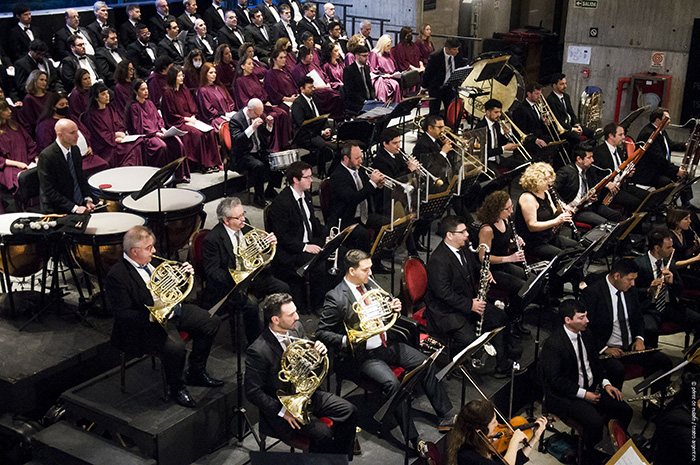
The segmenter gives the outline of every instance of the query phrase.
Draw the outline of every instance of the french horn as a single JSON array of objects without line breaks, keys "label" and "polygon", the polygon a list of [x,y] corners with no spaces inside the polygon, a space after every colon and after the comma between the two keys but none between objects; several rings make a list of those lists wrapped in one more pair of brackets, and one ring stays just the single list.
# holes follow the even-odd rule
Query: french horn
[{"label": "french horn", "polygon": [[240,283],[259,268],[264,266],[271,262],[275,255],[276,251],[276,245],[271,242],[268,233],[259,229],[253,228],[244,235],[235,253],[237,258],[238,266],[242,269],[229,269],[230,274],[236,284]]},{"label": "french horn", "polygon": [[153,257],[163,260],[154,270],[151,274],[150,278],[146,285],[153,298],[154,306],[147,306],[151,314],[152,319],[156,321],[167,331],[167,321],[174,308],[184,300],[193,288],[194,280],[194,276],[185,270],[178,262],[157,257]]},{"label": "french horn", "polygon": [[283,382],[294,387],[291,392],[280,389],[277,393],[278,398],[285,408],[296,420],[305,425],[309,424],[308,404],[312,395],[322,382],[328,372],[329,362],[328,356],[321,353],[313,347],[314,341],[291,337],[292,341],[283,352],[281,360],[281,369],[277,377]]},{"label": "french horn", "polygon": [[[349,342],[352,348],[357,344],[361,343],[374,336],[383,333],[393,326],[399,314],[392,309],[391,304],[394,299],[392,295],[377,286],[377,288],[369,290],[362,295],[362,300],[354,303],[352,307],[359,319],[359,326],[349,327],[345,321],[345,326]],[[377,284],[372,280],[375,285]]]}]

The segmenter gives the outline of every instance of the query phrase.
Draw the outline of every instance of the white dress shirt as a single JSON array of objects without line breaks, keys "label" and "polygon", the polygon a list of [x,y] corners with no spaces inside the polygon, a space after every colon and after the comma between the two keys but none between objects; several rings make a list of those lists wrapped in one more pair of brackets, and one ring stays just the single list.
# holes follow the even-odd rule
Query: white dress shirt
[{"label": "white dress shirt", "polygon": [[[572,344],[576,355],[577,365],[579,365],[579,361],[581,358],[578,349],[578,342],[577,342],[579,333],[571,331],[564,325],[564,330]],[[585,344],[582,341],[583,353],[583,358],[587,376],[590,385],[592,385],[594,379]],[[581,399],[584,399],[587,391],[583,388],[584,384],[583,373],[579,366],[578,373],[578,384],[579,388],[576,396]],[[603,388],[611,383],[605,378],[602,382]]]}]

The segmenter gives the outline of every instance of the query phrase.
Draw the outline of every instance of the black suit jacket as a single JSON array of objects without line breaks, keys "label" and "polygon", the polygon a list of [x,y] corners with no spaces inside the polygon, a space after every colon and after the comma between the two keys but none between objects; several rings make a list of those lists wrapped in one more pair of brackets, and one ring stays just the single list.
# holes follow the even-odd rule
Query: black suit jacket
[{"label": "black suit jacket", "polygon": [[496,122],[495,124],[496,140],[494,141],[492,133],[488,128],[488,123],[485,116],[476,124],[475,128],[477,129],[485,127],[487,134],[487,157],[496,157],[503,154],[503,146],[510,142],[506,136],[501,131],[500,125]]},{"label": "black suit jacket", "polygon": [[[566,333],[562,324],[552,333],[544,344],[541,356],[542,367],[541,372],[544,376],[545,403],[549,411],[565,418],[570,415],[571,401],[575,400],[579,387],[578,383],[579,363],[572,344]],[[604,380],[604,369],[598,358],[595,348],[591,342],[588,331],[581,332],[593,376],[592,386],[597,386]],[[591,386],[590,391],[596,390]]]},{"label": "black suit jacket", "polygon": [[[578,170],[575,165],[570,164],[562,167],[556,172],[556,178],[554,183],[554,187],[562,200],[566,203],[570,203],[575,199],[580,187],[581,182]],[[587,180],[589,190],[593,188],[599,180],[597,176],[594,173],[595,169],[592,167],[585,171],[585,175]]]},{"label": "black suit jacket", "polygon": [[[68,56],[72,56],[71,50],[68,44],[68,40],[73,33],[69,30],[67,26],[63,25],[55,34],[53,38],[53,55],[55,60],[58,61]],[[99,44],[95,44],[92,39],[88,30],[82,26],[78,28],[84,38],[89,41],[92,46],[95,50],[104,43],[100,40]]]},{"label": "black suit jacket", "polygon": [[[186,47],[184,42],[180,41],[173,41],[170,38],[166,37],[159,42],[157,47],[159,55],[167,55],[172,59],[174,63],[181,66],[184,62],[184,59],[187,53]],[[181,52],[175,47],[175,42],[179,44]]]},{"label": "black suit jacket", "polygon": [[[259,29],[255,24],[248,25],[244,30],[245,37],[246,41],[254,43],[255,53],[259,59],[265,59],[269,58],[273,47],[271,30],[267,24],[264,23]],[[268,39],[264,37],[261,31],[264,28],[267,33]]]},{"label": "black suit jacket", "polygon": [[[102,27],[96,20],[85,27],[85,28],[89,35],[90,42],[96,49],[100,47],[104,46],[104,42],[102,39]],[[106,27],[110,27],[108,24]]]},{"label": "black suit jacket", "polygon": [[[15,81],[21,99],[26,93],[25,85],[28,78],[32,71],[38,69],[38,63],[27,54],[15,61]],[[48,59],[44,59],[43,64],[48,73],[49,90],[54,91],[62,90],[62,83],[60,83],[58,70],[54,67]],[[60,89],[56,87],[60,85]]]},{"label": "black suit jacket", "polygon": [[471,316],[472,300],[475,296],[475,284],[478,280],[480,267],[472,252],[465,251],[467,262],[466,266],[462,265],[454,254],[443,241],[439,244],[431,255],[427,267],[428,284],[425,297],[426,307],[426,315],[429,327],[443,333],[454,331],[469,323]]},{"label": "black suit jacket", "polygon": [[[218,30],[216,37],[219,45],[224,44],[228,44],[230,47],[232,55],[235,60],[239,59],[238,53],[238,49],[242,44],[243,42],[226,25]],[[244,31],[239,27],[236,27],[236,31],[240,34],[240,36],[244,42],[245,40]]]},{"label": "black suit jacket", "polygon": [[263,0],[258,4],[258,8],[261,10],[263,17],[263,22],[270,27],[275,24],[278,20],[271,11],[272,8],[276,11],[279,17],[279,11],[275,5],[269,5]]},{"label": "black suit jacket", "polygon": [[[186,54],[195,49],[201,50],[204,56],[206,62],[213,62],[217,46],[216,39],[213,35],[209,34],[205,35],[203,38],[195,34],[188,38],[186,46]],[[211,48],[212,52],[209,52],[203,42],[207,42]]]},{"label": "black suit jacket", "polygon": [[[62,59],[60,65],[60,73],[63,86],[68,93],[73,89],[75,76],[78,69],[80,69],[78,58],[72,53]],[[99,70],[95,62],[92,57],[85,55],[85,58],[91,65],[96,74],[99,75]]]},{"label": "black suit jacket", "polygon": [[[563,94],[565,104],[563,104],[557,95],[553,92],[551,92],[546,99],[554,115],[560,124],[567,130],[571,130],[572,127],[578,125],[579,121],[572,107],[570,96],[566,93]],[[569,123],[566,122],[567,113],[569,115],[570,119]]]},{"label": "black suit jacket", "polygon": [[[280,267],[290,268],[302,265],[306,262],[303,250],[305,246],[303,239],[305,231],[301,210],[298,203],[294,197],[291,186],[286,186],[272,202],[269,214],[269,228],[278,238],[277,250],[275,260]],[[307,190],[304,197],[304,201],[311,215],[310,221],[311,231],[309,242],[320,245],[327,235],[327,231],[315,214],[311,195]]]},{"label": "black suit jacket", "polygon": [[123,47],[128,48],[129,45],[137,40],[136,30],[134,25],[127,19],[119,28],[119,42]]},{"label": "black suit jacket", "polygon": [[146,79],[154,69],[154,62],[145,49],[150,48],[153,52],[156,59],[158,55],[157,47],[155,43],[149,42],[144,46],[138,40],[129,45],[127,52],[127,58],[131,61],[135,68],[136,76],[142,79]]},{"label": "black suit jacket", "polygon": [[[635,282],[635,287],[638,289],[643,308],[645,312],[656,313],[654,301],[655,290],[651,293],[648,292],[649,287],[655,276],[655,264],[653,270],[651,262],[647,253],[646,253],[635,258],[635,262],[638,266],[639,270],[638,276]],[[673,283],[668,288],[671,304],[675,303],[683,290],[684,285],[674,261],[670,266],[670,270],[673,274]],[[666,263],[667,259],[663,261]]]},{"label": "black suit jacket", "polygon": [[153,16],[148,19],[146,23],[149,29],[151,35],[149,40],[154,44],[158,44],[166,35],[166,30],[165,25],[171,21],[176,21],[176,18],[170,14],[163,18],[156,12]]},{"label": "black suit jacket", "polygon": [[[181,31],[186,30],[190,36],[195,33],[194,28],[194,23],[190,19],[186,12],[184,12],[179,16],[178,16],[176,20],[179,27]],[[201,16],[197,13],[194,14],[195,19],[201,19]],[[205,20],[208,29],[209,31],[209,23]]]},{"label": "black suit jacket", "polygon": [[[15,22],[9,30],[9,52],[13,61],[16,61],[27,54],[29,50],[30,40],[25,31],[22,30],[19,25]],[[31,30],[35,39],[41,39],[37,29],[32,28]]]},{"label": "black suit jacket", "polygon": [[[303,96],[299,96],[292,104],[291,109],[291,114],[294,131],[296,132],[295,140],[298,146],[302,147],[306,147],[311,144],[311,139],[316,136],[320,136],[320,134],[311,134],[308,130],[304,129],[303,132],[299,133],[301,127],[305,121],[316,117],[311,107],[307,101]],[[312,95],[312,99],[320,116],[320,107],[318,102]],[[327,123],[324,128],[328,127]]]},{"label": "black suit jacket", "polygon": [[[673,164],[666,158],[667,152],[667,144],[669,150],[683,149],[672,142],[665,131],[662,131],[655,139],[646,151],[636,166],[635,173],[631,178],[631,182],[644,185],[663,187],[656,185],[660,176],[665,176],[673,180],[677,179],[676,178],[679,167]],[[643,127],[636,139],[641,142],[645,142],[657,128],[650,123]]]},{"label": "black suit jacket", "polygon": [[[607,169],[612,171],[618,168],[619,165],[614,161],[609,149],[607,143],[603,142],[594,148],[593,153],[594,159],[594,163],[598,166],[604,169]],[[618,147],[616,150],[619,157],[621,163],[625,161],[627,157],[623,150]]]},{"label": "black suit jacket", "polygon": [[455,151],[447,152],[448,160],[441,154],[442,147],[438,141],[433,141],[430,136],[425,133],[421,133],[417,140],[413,150],[412,155],[432,174],[443,180],[443,186],[438,187],[433,182],[431,185],[431,191],[440,192],[446,190],[452,177],[453,167],[459,167],[461,162],[458,160]]},{"label": "black suit jacket", "polygon": [[328,224],[337,225],[339,218],[341,221],[341,230],[353,224],[357,207],[360,202],[366,200],[368,201],[368,212],[372,212],[372,205],[371,198],[377,189],[370,183],[368,176],[365,171],[359,169],[359,174],[362,181],[363,188],[358,191],[352,176],[346,167],[339,165],[333,172],[330,178],[331,190],[331,200]]},{"label": "black suit jacket", "polygon": [[[219,222],[206,236],[203,242],[203,258],[205,275],[207,282],[207,291],[204,303],[205,307],[210,307],[220,300],[234,287],[235,283],[228,270],[236,268],[236,258],[233,252],[233,245],[223,223]],[[246,226],[240,231],[244,234],[253,229],[249,226]]]},{"label": "black suit jacket", "polygon": [[[272,35],[272,42],[275,43],[280,38],[285,38],[290,39],[289,34],[284,26],[283,22],[280,20],[271,26],[270,28]],[[297,40],[298,33],[297,26],[293,19],[291,19],[289,24],[294,34],[294,39]]]},{"label": "black suit jacket", "polygon": [[525,98],[512,113],[512,120],[524,133],[531,134],[536,138],[548,141],[552,139],[547,135],[547,131],[541,119]]},{"label": "black suit jacket", "polygon": [[[604,347],[612,334],[613,324],[613,305],[607,282],[607,274],[584,289],[579,300],[586,306],[589,322],[587,332],[590,337],[592,345],[597,354]],[[644,337],[644,323],[638,290],[634,287],[622,294],[627,311],[629,328],[631,333],[630,345],[638,337]]]},{"label": "black suit jacket", "polygon": [[410,173],[406,162],[400,153],[395,156],[388,153],[384,147],[381,144],[375,156],[372,161],[372,168],[379,170],[384,174],[395,179],[406,176]]},{"label": "black suit jacket", "polygon": [[[248,137],[244,132],[249,126],[243,109],[234,115],[229,122],[229,127],[231,138],[231,156],[235,161],[246,155],[249,155],[253,147],[252,137]],[[260,157],[267,157],[268,153],[269,134],[264,124],[257,128],[257,133],[260,143]]]},{"label": "black suit jacket", "polygon": [[244,8],[241,8],[238,4],[233,10],[237,17],[237,23],[238,27],[243,28],[247,27],[252,22],[246,14],[250,15],[250,9],[246,8],[244,13]]},{"label": "black suit jacket", "polygon": [[[304,32],[308,32],[313,35],[314,40],[314,44],[322,44],[323,26],[315,18],[312,22],[304,16],[297,24],[297,42],[301,44],[302,42],[301,37]],[[315,29],[314,24],[316,27]]]},{"label": "black suit jacket", "polygon": [[[375,92],[371,80],[368,63],[364,68],[364,77],[366,89],[362,82],[363,78],[357,64],[353,64],[344,68],[343,73],[343,81],[345,96],[345,106],[347,111],[356,114],[361,112],[363,105],[366,100],[372,100],[376,98]],[[369,90],[369,98],[367,98],[367,90]]]},{"label": "black suit jacket", "polygon": [[[440,91],[447,72],[446,67],[444,49],[433,52],[430,56],[423,76],[422,85],[432,95]],[[455,69],[462,67],[464,64],[462,59],[459,54],[453,58]]]},{"label": "black suit jacket", "polygon": [[[94,57],[94,59],[99,76],[103,79],[106,85],[111,88],[115,85],[114,73],[116,69],[117,63],[111,51],[105,47],[101,47],[96,50]],[[120,46],[115,51],[121,56],[122,60],[127,59],[126,50]]]},{"label": "black suit jacket", "polygon": [[[207,7],[202,14],[202,18],[205,22],[207,26],[207,30],[209,33],[213,33],[226,25],[220,14],[216,10],[211,3]],[[227,9],[222,6],[222,10],[225,14],[226,10]]]},{"label": "black suit jacket", "polygon": [[[40,186],[40,197],[41,211],[48,213],[71,213],[72,208],[76,205],[73,201],[74,186],[68,163],[56,141],[40,152],[38,164],[38,171]],[[73,146],[70,153],[72,157],[78,181],[83,198],[91,196],[91,191],[82,169],[82,158],[77,146]]]}]

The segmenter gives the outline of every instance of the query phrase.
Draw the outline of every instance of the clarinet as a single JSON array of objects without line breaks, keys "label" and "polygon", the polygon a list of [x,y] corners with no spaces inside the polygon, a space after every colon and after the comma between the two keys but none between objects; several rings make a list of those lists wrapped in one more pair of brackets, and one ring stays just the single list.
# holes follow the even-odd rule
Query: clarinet
[{"label": "clarinet", "polygon": [[[517,233],[513,219],[510,216],[508,219],[512,232],[513,238],[514,239],[517,252],[523,252],[523,248],[520,244],[520,237]],[[523,258],[523,264],[524,272],[526,280],[528,279],[529,270],[529,266],[526,258]]]},{"label": "clarinet", "polygon": [[[566,212],[566,204],[561,200],[556,191],[553,187],[550,187],[549,191],[555,203],[562,212],[562,213]],[[569,222],[571,228],[575,238],[579,243],[581,239],[580,233],[575,224],[573,217]]]},{"label": "clarinet", "polygon": [[[486,301],[487,294],[490,286],[489,276],[490,266],[490,248],[482,242],[477,249],[484,248],[485,253],[480,272],[479,291],[478,289],[477,299],[481,301]],[[482,312],[480,320],[477,323],[475,332],[477,337],[481,336],[485,312]]]}]

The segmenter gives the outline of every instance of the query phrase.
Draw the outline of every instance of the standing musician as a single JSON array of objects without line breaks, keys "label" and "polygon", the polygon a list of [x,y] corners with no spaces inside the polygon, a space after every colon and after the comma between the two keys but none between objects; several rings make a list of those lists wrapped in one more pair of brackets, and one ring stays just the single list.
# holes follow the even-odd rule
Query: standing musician
[{"label": "standing musician", "polygon": [[[595,171],[600,171],[591,169],[594,159],[593,154],[590,150],[579,148],[574,151],[574,163],[563,166],[557,171],[554,186],[562,201],[569,205],[573,203],[578,203],[588,194],[589,190],[595,187],[602,178]],[[574,220],[589,224],[594,227],[609,221],[617,223],[623,220],[622,214],[599,202],[597,196],[594,202],[587,206],[583,206],[574,214]]]},{"label": "standing musician", "polygon": [[631,258],[621,258],[613,263],[610,273],[585,288],[581,295],[581,302],[589,311],[589,332],[593,346],[598,353],[609,357],[604,362],[605,371],[612,385],[621,390],[625,377],[625,365],[631,363],[643,366],[645,379],[659,369],[666,373],[671,367],[673,362],[662,352],[652,352],[626,356],[622,358],[624,353],[646,350],[644,338],[644,319],[638,291],[634,286],[638,273],[638,267]]},{"label": "standing musician", "polygon": [[443,180],[443,186],[438,186],[431,182],[430,192],[439,192],[443,191],[447,188],[452,177],[461,165],[458,161],[450,140],[442,135],[445,125],[443,117],[435,115],[427,115],[423,121],[423,131],[418,137],[413,150],[412,155],[420,162],[435,176]]},{"label": "standing musician", "polygon": [[[151,230],[143,226],[133,226],[123,237],[123,258],[111,268],[106,278],[105,287],[107,306],[115,316],[111,342],[120,350],[132,355],[140,355],[154,351],[161,360],[171,395],[177,403],[185,407],[194,408],[197,404],[184,385],[212,387],[223,386],[223,381],[211,377],[206,370],[206,363],[214,340],[220,325],[220,319],[197,306],[189,304],[178,304],[167,321],[167,333],[161,325],[153,320],[147,306],[154,306],[154,298],[146,286],[160,260],[153,261],[155,238]],[[183,372],[187,352],[179,331],[187,332],[193,341],[192,350],[189,356],[189,366],[183,382]],[[180,264],[186,273],[194,274],[194,270],[189,263]]]},{"label": "standing musician", "polygon": [[[526,283],[525,267],[527,267],[526,259],[523,250],[525,244],[512,226],[513,202],[505,191],[498,190],[488,195],[477,212],[477,218],[481,225],[478,237],[478,243],[488,245],[490,252],[490,270],[498,287],[507,292],[509,301],[509,312],[518,319],[511,327],[512,336],[519,338],[520,334],[527,335],[531,333],[522,323],[522,303],[518,297],[518,293]],[[479,259],[483,262],[485,251],[482,247],[479,251]]]},{"label": "standing musician", "polygon": [[584,456],[584,464],[601,463],[596,458],[595,446],[602,438],[605,419],[613,418],[619,421],[623,429],[627,429],[633,414],[631,407],[622,400],[622,394],[607,378],[603,367],[585,329],[588,325],[587,310],[583,303],[571,298],[562,302],[558,312],[564,323],[552,333],[543,346],[541,357],[545,402],[544,407],[551,413],[566,421],[571,418],[583,427]]},{"label": "standing musician", "polygon": [[476,124],[475,129],[485,127],[487,131],[487,164],[495,173],[499,167],[508,172],[521,164],[513,157],[504,157],[504,151],[515,151],[518,147],[516,143],[509,141],[508,136],[502,133],[499,121],[502,115],[502,103],[496,99],[490,99],[484,104],[485,112],[485,116]]},{"label": "standing musician", "polygon": [[341,164],[332,173],[330,179],[331,199],[329,217],[329,225],[336,225],[341,221],[341,230],[353,224],[358,224],[347,239],[349,247],[354,247],[369,252],[371,247],[371,237],[369,229],[377,231],[384,223],[384,218],[380,215],[374,213],[373,198],[375,191],[383,187],[385,177],[383,173],[375,169],[369,175],[362,168],[362,152],[357,141],[349,141],[341,149]]},{"label": "standing musician", "polygon": [[[247,349],[245,379],[245,392],[247,399],[260,410],[260,431],[285,441],[289,440],[294,435],[300,435],[309,439],[311,453],[344,453],[352,460],[358,412],[356,407],[346,400],[327,392],[316,390],[310,397],[308,408],[315,418],[307,425],[301,424],[283,405],[276,394],[283,384],[279,378],[282,355],[287,346],[297,338],[306,338],[305,331],[299,319],[296,307],[290,294],[278,293],[269,296],[261,303],[266,327],[262,333]],[[316,350],[325,357],[328,351],[322,341],[317,341],[308,350]],[[333,421],[332,428],[319,420],[322,416]]]},{"label": "standing musician", "polygon": [[[358,373],[367,377],[380,385],[383,401],[388,400],[399,390],[400,382],[389,366],[399,366],[409,371],[420,365],[427,358],[424,354],[406,344],[388,339],[386,332],[374,335],[366,340],[351,347],[345,329],[359,326],[359,316],[353,309],[353,303],[363,303],[363,295],[375,287],[368,284],[371,275],[372,259],[368,254],[360,250],[349,250],[344,259],[346,271],[343,281],[326,294],[323,311],[318,326],[317,337],[336,353],[336,368],[346,373],[346,377],[356,380]],[[453,417],[451,414],[452,406],[445,387],[437,381],[435,365],[430,365],[422,381],[422,386],[439,419],[439,429],[450,429]],[[415,450],[420,442],[413,421],[409,426],[409,431],[405,431],[405,420],[407,413],[407,404],[403,403],[401,407],[394,411],[394,416],[402,431],[404,438],[408,439]],[[401,312],[401,301],[395,298],[391,303],[392,311]]]},{"label": "standing musician", "polygon": [[700,334],[700,315],[697,311],[685,308],[678,300],[684,285],[674,262],[669,263],[673,250],[673,241],[669,230],[657,230],[651,232],[648,237],[648,253],[638,257],[634,260],[639,268],[639,274],[636,285],[640,292],[644,305],[645,337],[646,345],[650,347],[658,347],[658,337],[660,333],[662,323],[672,321],[684,328],[692,330],[696,335]]},{"label": "standing musician", "polygon": [[570,97],[567,92],[567,85],[566,76],[561,73],[556,73],[552,79],[552,92],[545,98],[557,120],[566,131],[562,135],[569,143],[573,147],[581,142],[582,135],[590,139],[593,135],[593,131],[586,127],[582,127],[572,107]]},{"label": "standing musician", "polygon": [[[469,251],[464,249],[468,239],[468,234],[466,224],[454,216],[447,216],[441,221],[440,230],[443,240],[435,249],[431,255],[427,267],[428,286],[425,298],[426,306],[426,315],[429,333],[441,333],[449,336],[456,352],[460,351],[477,338],[473,327],[483,315],[483,330],[487,331],[508,324],[508,319],[504,310],[477,298],[477,286],[481,287],[486,283],[480,282],[480,269],[476,257]],[[496,352],[497,366],[494,374],[495,378],[505,378],[510,375],[516,353],[513,348],[507,347],[507,335],[501,332],[491,340]],[[493,277],[489,273],[489,279],[493,281]]]},{"label": "standing musician", "polygon": [[[609,170],[610,173],[618,168],[627,158],[625,151],[621,146],[625,138],[625,133],[624,128],[616,123],[613,122],[606,125],[603,129],[605,142],[599,145],[593,149],[594,163],[604,170]],[[636,211],[639,206],[646,197],[648,192],[627,182],[621,186],[616,185],[620,181],[618,176],[614,181],[610,182],[600,196],[604,199],[608,192],[614,195],[614,202],[624,207],[626,213],[630,213]]]},{"label": "standing musician", "polygon": [[[245,234],[253,229],[246,221],[243,205],[237,197],[222,198],[217,207],[218,224],[204,237],[202,255],[207,286],[204,305],[211,307],[221,300],[236,285],[229,270],[244,270],[241,256],[238,252],[240,247],[245,243]],[[225,304],[225,308],[230,312],[237,311],[242,312],[246,338],[249,345],[260,335],[261,327],[258,306],[253,296],[261,298],[273,293],[290,291],[289,285],[272,276],[268,269],[263,269],[252,281],[247,289],[249,293],[235,292],[230,295]],[[277,238],[274,233],[270,233],[267,238],[271,244],[277,245]],[[230,318],[232,326],[235,318]]]},{"label": "standing musician", "polygon": [[[449,465],[485,465],[492,464],[521,465],[528,462],[530,454],[536,449],[547,422],[544,417],[538,418],[532,437],[528,440],[526,435],[522,430],[516,429],[510,440],[502,461],[497,460],[497,456],[494,452],[494,447],[496,431],[499,425],[495,411],[491,402],[483,399],[476,399],[467,403],[456,417],[454,428],[449,432],[447,451]],[[521,443],[525,446],[520,448]]]},{"label": "standing musician", "polygon": [[551,231],[555,226],[572,222],[571,214],[566,211],[559,212],[550,192],[550,188],[556,176],[550,164],[538,162],[529,166],[521,176],[520,183],[525,191],[519,198],[515,219],[516,228],[525,241],[526,252],[539,258],[550,260],[565,248],[577,246],[576,242]]},{"label": "standing musician", "polygon": [[356,62],[344,68],[343,73],[344,102],[346,110],[346,114],[353,117],[361,113],[365,101],[372,100],[376,98],[374,87],[371,80],[370,71],[368,62],[369,50],[365,45],[359,45],[355,50],[354,54]]},{"label": "standing musician", "polygon": [[430,96],[434,99],[429,102],[429,114],[434,115],[439,114],[441,106],[444,104],[446,112],[450,103],[455,97],[455,93],[452,87],[448,85],[451,77],[454,71],[462,66],[462,59],[458,57],[460,44],[459,39],[452,37],[446,39],[444,49],[431,53],[423,76],[422,87],[428,90]]}]

